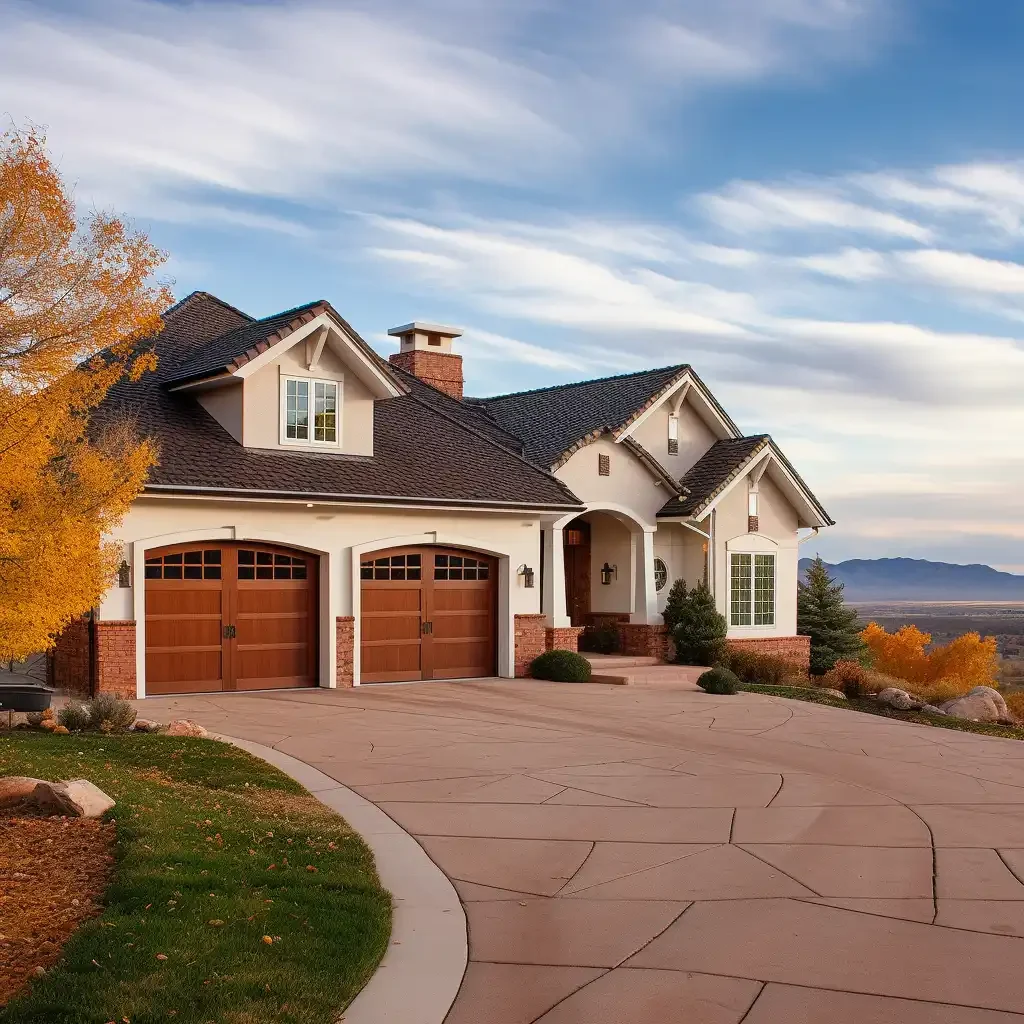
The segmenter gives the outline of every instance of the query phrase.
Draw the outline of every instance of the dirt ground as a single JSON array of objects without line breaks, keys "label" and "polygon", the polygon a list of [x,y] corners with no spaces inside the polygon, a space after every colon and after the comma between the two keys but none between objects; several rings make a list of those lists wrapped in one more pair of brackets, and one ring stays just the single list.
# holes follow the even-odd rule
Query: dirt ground
[{"label": "dirt ground", "polygon": [[24,987],[42,970],[48,970],[59,958],[63,944],[83,920],[98,912],[100,899],[112,869],[115,826],[88,820],[30,817],[6,817],[0,820],[0,1007]]}]

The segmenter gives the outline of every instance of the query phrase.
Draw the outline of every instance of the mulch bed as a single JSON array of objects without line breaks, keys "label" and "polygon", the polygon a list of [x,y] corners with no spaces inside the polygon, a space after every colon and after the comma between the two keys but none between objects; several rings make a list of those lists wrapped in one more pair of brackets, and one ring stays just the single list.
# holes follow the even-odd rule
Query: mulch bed
[{"label": "mulch bed", "polygon": [[86,819],[27,817],[5,817],[0,820],[0,1007],[41,972],[50,969],[60,957],[62,946],[83,920],[100,912],[100,900],[113,866],[112,850],[116,826]]}]

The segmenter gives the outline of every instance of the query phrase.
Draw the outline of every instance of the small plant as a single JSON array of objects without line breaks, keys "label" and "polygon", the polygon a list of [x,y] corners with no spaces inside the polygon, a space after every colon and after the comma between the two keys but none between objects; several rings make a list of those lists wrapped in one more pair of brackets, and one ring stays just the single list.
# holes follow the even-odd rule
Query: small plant
[{"label": "small plant", "polygon": [[936,706],[942,703],[964,695],[972,688],[971,683],[954,677],[940,680],[925,684],[909,684],[907,689],[926,703]]},{"label": "small plant", "polygon": [[1015,692],[1005,695],[1005,701],[1008,709],[1011,715],[1016,721],[1020,722],[1024,721],[1024,692]]},{"label": "small plant", "polygon": [[718,665],[701,674],[697,681],[697,685],[709,694],[731,695],[738,693],[741,683],[740,679],[730,670],[724,666]]},{"label": "small plant", "polygon": [[822,687],[838,690],[844,693],[849,700],[862,698],[870,692],[868,677],[868,673],[859,662],[847,660],[840,660],[821,678]]},{"label": "small plant", "polygon": [[587,659],[575,652],[556,649],[543,653],[531,663],[531,673],[534,678],[552,681],[567,682],[588,682],[591,675],[591,666]]},{"label": "small plant", "polygon": [[797,666],[783,657],[736,649],[726,651],[721,662],[732,671],[744,682],[759,685],[781,685],[784,681],[798,672]]},{"label": "small plant", "polygon": [[707,587],[701,584],[688,594],[672,634],[675,650],[675,661],[680,664],[703,665],[713,665],[720,662],[725,653],[725,640],[728,628],[725,618],[716,608],[714,598]]},{"label": "small plant", "polygon": [[131,728],[138,714],[128,701],[109,693],[101,693],[91,700],[88,705],[89,721],[88,728],[106,733],[125,732]]},{"label": "small plant", "polygon": [[603,654],[610,654],[618,651],[620,645],[618,628],[610,623],[602,625],[588,625],[580,636],[579,641],[579,649],[589,652]]},{"label": "small plant", "polygon": [[26,713],[26,720],[29,725],[34,728],[38,728],[42,726],[45,721],[52,721],[54,718],[54,711],[49,707],[41,711],[32,712]]},{"label": "small plant", "polygon": [[57,723],[71,732],[81,731],[89,727],[91,718],[89,708],[82,702],[72,699],[57,712]]}]

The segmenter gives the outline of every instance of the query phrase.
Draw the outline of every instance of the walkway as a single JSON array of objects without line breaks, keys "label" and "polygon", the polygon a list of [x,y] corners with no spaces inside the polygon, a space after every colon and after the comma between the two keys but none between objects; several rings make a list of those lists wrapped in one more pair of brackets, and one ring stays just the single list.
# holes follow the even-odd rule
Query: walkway
[{"label": "walkway", "polygon": [[276,746],[358,791],[411,832],[454,883],[468,916],[470,965],[447,1024],[756,1024],[828,1021],[832,1024],[1024,1024],[1024,744],[929,728],[761,695],[709,696],[686,686],[578,686],[525,681],[481,681],[146,700],[148,718],[194,717],[213,730]]}]

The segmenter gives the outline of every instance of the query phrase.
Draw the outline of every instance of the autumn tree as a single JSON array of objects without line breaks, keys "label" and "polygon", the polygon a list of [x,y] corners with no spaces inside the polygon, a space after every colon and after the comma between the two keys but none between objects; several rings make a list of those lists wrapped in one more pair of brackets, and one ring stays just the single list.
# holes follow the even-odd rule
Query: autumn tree
[{"label": "autumn tree", "polygon": [[978,685],[996,686],[998,667],[997,640],[993,637],[982,638],[977,632],[968,633],[954,639],[950,643],[929,648],[933,637],[910,624],[891,634],[877,623],[870,622],[861,635],[871,652],[875,669],[881,672],[920,686],[944,682],[955,683],[962,692]]},{"label": "autumn tree", "polygon": [[115,545],[103,540],[121,519],[140,490],[156,455],[150,442],[137,437],[128,421],[100,423],[91,415],[115,382],[126,376],[134,379],[154,365],[154,358],[139,341],[161,330],[160,312],[172,301],[169,292],[152,278],[166,258],[142,233],[131,232],[119,218],[98,212],[79,225],[72,196],[48,156],[43,135],[31,128],[0,135],[0,659],[20,659],[52,645],[53,638],[69,621],[94,606],[111,582],[121,555]]},{"label": "autumn tree", "polygon": [[860,635],[861,625],[856,611],[846,605],[843,596],[844,585],[831,577],[822,559],[818,555],[808,569],[805,579],[798,582],[797,606],[797,633],[811,637],[810,671],[818,676],[831,670],[838,661],[859,661],[865,656],[866,648]]}]

